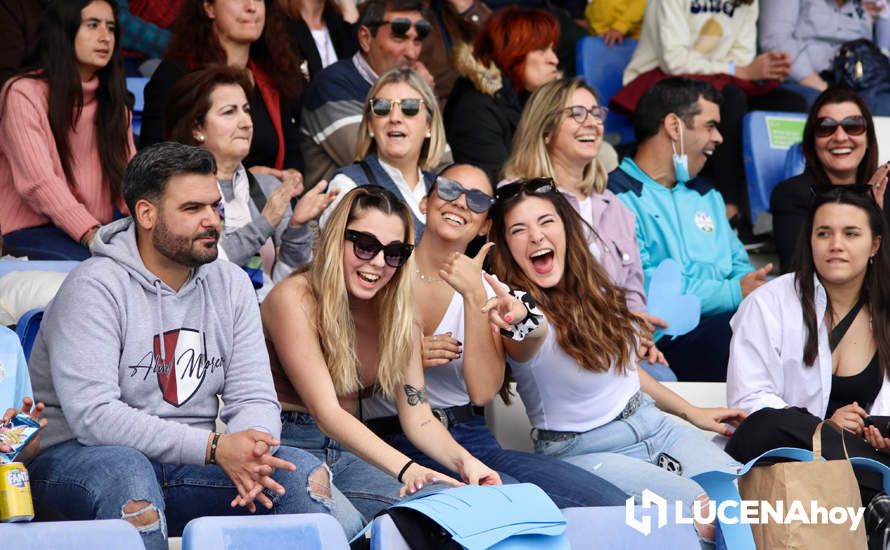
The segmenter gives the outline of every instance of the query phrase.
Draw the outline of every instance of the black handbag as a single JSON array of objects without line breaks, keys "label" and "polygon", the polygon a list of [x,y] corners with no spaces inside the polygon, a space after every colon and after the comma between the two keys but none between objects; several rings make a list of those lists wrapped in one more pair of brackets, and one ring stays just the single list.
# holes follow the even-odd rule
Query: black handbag
[{"label": "black handbag", "polygon": [[832,73],[834,84],[843,85],[861,92],[890,91],[890,61],[869,39],[859,39],[842,44],[838,50],[833,61]]}]

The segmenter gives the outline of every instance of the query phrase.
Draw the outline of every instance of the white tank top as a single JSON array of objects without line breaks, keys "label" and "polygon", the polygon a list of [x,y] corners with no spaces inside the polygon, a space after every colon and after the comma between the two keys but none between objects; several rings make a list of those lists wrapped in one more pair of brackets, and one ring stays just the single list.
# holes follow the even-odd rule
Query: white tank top
[{"label": "white tank top", "polygon": [[598,373],[583,369],[558,344],[554,327],[550,325],[544,344],[530,361],[519,363],[507,357],[519,393],[525,405],[527,414],[534,428],[560,431],[585,432],[608,423],[620,414],[629,400],[641,388],[635,362],[624,374],[618,374],[613,365],[608,372]]},{"label": "white tank top", "polygon": [[[425,387],[430,406],[434,408],[444,408],[469,404],[468,392],[462,370],[462,356],[442,366],[428,368],[424,368]],[[433,334],[440,334],[451,332],[454,339],[464,343],[464,306],[463,297],[455,291],[447,309]],[[380,394],[375,394],[362,402],[362,413],[365,420],[397,414],[395,403],[387,400]],[[493,290],[484,279],[483,283],[488,299],[494,296]]]}]

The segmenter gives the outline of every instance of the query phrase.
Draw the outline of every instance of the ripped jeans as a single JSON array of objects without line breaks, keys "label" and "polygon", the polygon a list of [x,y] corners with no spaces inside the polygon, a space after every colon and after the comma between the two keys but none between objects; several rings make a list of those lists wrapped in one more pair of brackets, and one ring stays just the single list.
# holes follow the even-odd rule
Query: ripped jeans
[{"label": "ripped jeans", "polygon": [[[121,518],[132,520],[144,512],[157,520],[139,528],[146,550],[164,550],[168,549],[167,536],[179,536],[187,523],[192,519],[203,516],[246,515],[250,511],[241,507],[232,508],[229,504],[237,494],[234,485],[221,468],[215,465],[204,466],[163,464],[151,461],[137,449],[119,446],[84,446],[72,439],[45,449],[28,465],[32,491],[38,515],[41,519],[66,520],[115,519]],[[332,489],[334,496],[309,493],[309,476],[322,464],[310,454],[295,448],[281,447],[274,455],[296,465],[296,472],[277,470],[272,477],[286,488],[286,494],[281,496],[265,491],[274,504],[270,511],[258,503],[256,514],[328,513],[342,500],[355,517],[355,509]]]}]

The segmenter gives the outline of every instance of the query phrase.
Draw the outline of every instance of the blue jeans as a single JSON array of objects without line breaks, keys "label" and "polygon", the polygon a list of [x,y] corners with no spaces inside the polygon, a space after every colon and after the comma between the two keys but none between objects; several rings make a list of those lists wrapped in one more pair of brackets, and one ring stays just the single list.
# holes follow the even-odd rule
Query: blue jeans
[{"label": "blue jeans", "polygon": [[[449,431],[456,441],[475,457],[491,468],[501,473],[505,481],[509,478],[535,484],[545,491],[559,508],[576,507],[623,505],[627,496],[618,488],[595,475],[564,462],[524,452],[504,449],[499,445],[481,416],[456,424],[449,411]],[[418,463],[460,479],[459,475],[446,469],[426,456],[411,443],[403,433],[387,437],[388,442]]]},{"label": "blue jeans", "polygon": [[[158,521],[138,529],[147,550],[167,550],[167,534],[178,537],[189,520],[203,516],[244,515],[249,513],[245,507],[230,508],[230,502],[237,494],[235,486],[219,466],[211,466],[162,464],[152,461],[135,448],[117,446],[83,446],[74,439],[46,448],[28,465],[32,492],[40,516],[55,519],[80,520],[128,518],[123,509],[132,501],[147,501],[151,510],[156,510],[160,517]],[[335,505],[331,497],[309,494],[309,474],[322,465],[307,452],[288,447],[280,447],[274,455],[297,465],[294,472],[277,470],[272,477],[286,489],[284,496],[265,491],[273,503],[272,510],[258,504],[256,514],[330,513]]]},{"label": "blue jeans", "polygon": [[342,448],[339,443],[324,435],[309,414],[300,412],[283,412],[281,416],[282,422],[282,445],[298,447],[311,454],[326,464],[331,471],[334,482],[338,488],[358,510],[366,522],[370,522],[377,514],[400,500],[400,491],[403,485],[395,477],[366,462],[349,451]]},{"label": "blue jeans", "polygon": [[[704,493],[703,489],[690,478],[700,473],[715,470],[735,473],[740,465],[694,428],[674,422],[658,409],[650,397],[644,394],[642,404],[632,415],[625,419],[612,421],[602,426],[559,441],[535,440],[536,452],[565,460],[597,474],[634,497],[639,504],[642,491],[648,489],[670,501],[682,501],[690,509],[695,498]],[[664,461],[679,465],[681,476],[656,465],[662,454],[666,454]]]},{"label": "blue jeans", "polygon": [[31,260],[68,260],[81,261],[91,257],[89,249],[75,241],[62,230],[50,224],[13,231],[3,236],[4,252],[15,256],[27,256]]}]

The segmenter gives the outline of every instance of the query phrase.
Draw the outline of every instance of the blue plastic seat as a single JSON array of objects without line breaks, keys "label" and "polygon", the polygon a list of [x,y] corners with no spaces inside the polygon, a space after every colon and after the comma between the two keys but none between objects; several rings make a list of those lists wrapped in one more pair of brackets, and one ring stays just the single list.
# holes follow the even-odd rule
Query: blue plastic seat
[{"label": "blue plastic seat", "polygon": [[802,147],[802,143],[798,142],[790,147],[786,155],[784,167],[784,179],[788,179],[795,176],[802,174],[805,168],[806,163]]},{"label": "blue plastic seat", "polygon": [[31,548],[45,550],[93,550],[97,548],[103,548],[119,550],[144,550],[144,545],[137,529],[129,523],[120,519],[109,520],[19,523],[0,523],[0,547],[12,550],[21,550]]},{"label": "blue plastic seat", "polygon": [[54,261],[32,260],[11,260],[0,260],[0,277],[8,273],[15,271],[41,271],[68,272],[75,268],[81,262],[75,261]]},{"label": "blue plastic seat", "polygon": [[[626,513],[625,506],[607,507],[569,508],[561,510],[567,520],[566,533],[572,548],[592,548],[661,550],[692,549],[700,547],[697,537],[691,525],[678,525],[673,520],[673,510],[667,509],[668,524],[658,529],[656,520],[657,515],[652,507],[645,512],[652,518],[652,533],[645,535],[628,526],[625,521]],[[388,514],[382,515],[375,519],[372,525],[371,550],[411,550]],[[635,517],[642,518],[645,513],[640,506],[635,506]]]},{"label": "blue plastic seat", "polygon": [[26,311],[20,318],[16,326],[16,332],[21,342],[23,351],[26,361],[29,360],[32,349],[38,333],[43,316],[44,311],[43,307]]},{"label": "blue plastic seat", "polygon": [[185,527],[182,538],[182,550],[203,550],[207,549],[226,550],[348,550],[349,546],[341,526],[330,514],[291,514],[285,515],[219,517],[203,517],[192,520]]},{"label": "blue plastic seat", "polygon": [[[636,47],[638,40],[626,37],[621,44],[609,48],[600,36],[588,36],[578,41],[576,48],[576,70],[578,75],[583,77],[586,82],[598,92],[600,103],[606,106],[612,97],[622,86],[622,79],[623,73]],[[610,113],[606,120],[605,129],[606,133],[616,133],[620,135],[622,144],[634,141],[633,127],[629,118],[616,113]]]},{"label": "blue plastic seat", "polygon": [[133,132],[135,136],[140,135],[142,116],[144,109],[144,89],[150,78],[144,77],[128,77],[126,80],[127,89],[134,95],[135,99],[133,110]]},{"label": "blue plastic seat", "polygon": [[742,135],[744,161],[749,197],[751,220],[757,225],[758,215],[768,212],[770,195],[775,186],[785,178],[785,159],[791,145],[801,141],[806,115],[802,113],[752,111],[744,116]]}]

